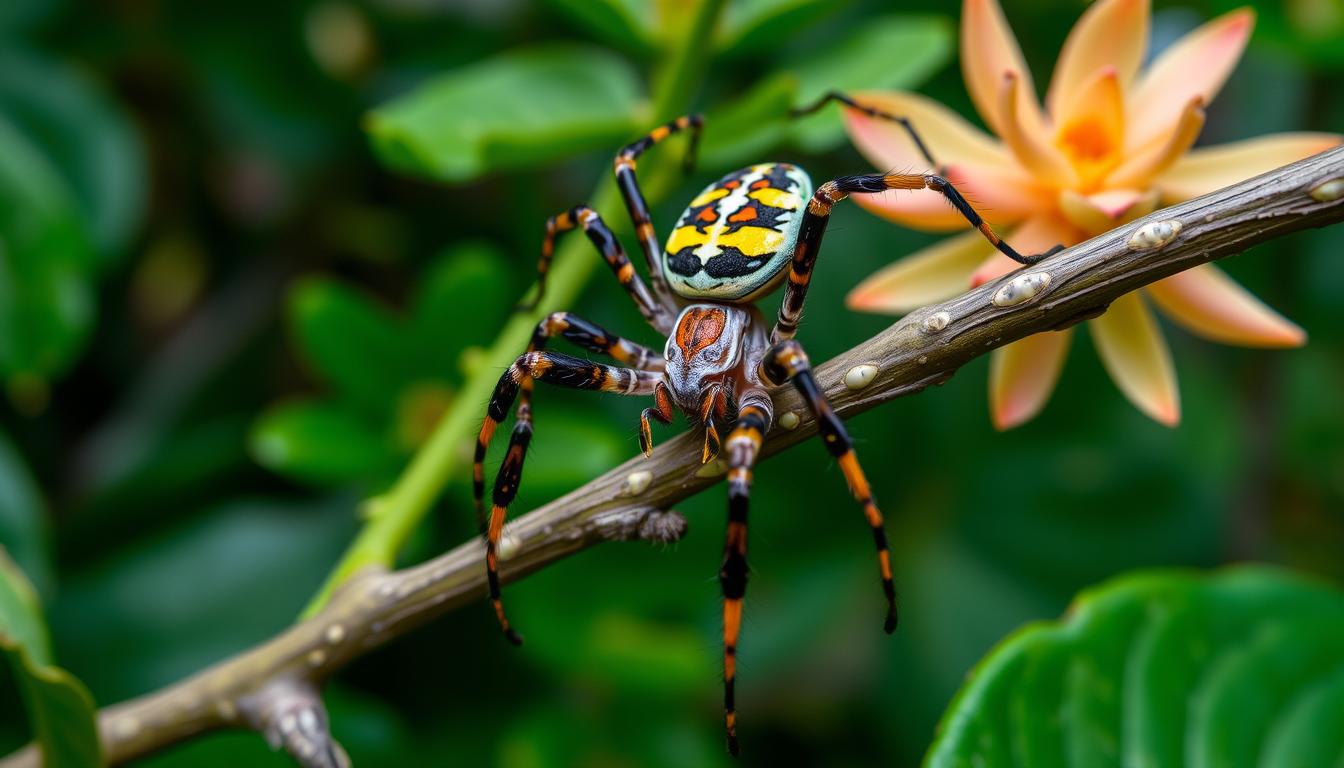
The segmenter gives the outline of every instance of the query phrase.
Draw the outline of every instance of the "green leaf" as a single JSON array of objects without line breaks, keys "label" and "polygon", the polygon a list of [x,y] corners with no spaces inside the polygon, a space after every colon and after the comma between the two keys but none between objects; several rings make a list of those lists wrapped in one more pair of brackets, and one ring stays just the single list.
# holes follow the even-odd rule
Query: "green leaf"
[{"label": "green leaf", "polygon": [[87,689],[68,672],[51,665],[50,643],[35,591],[4,549],[0,546],[0,652],[8,659],[28,713],[34,736],[43,755],[43,764],[49,768],[85,768],[103,765],[95,720],[95,707]]},{"label": "green leaf", "polygon": [[365,124],[375,151],[385,164],[399,171],[454,182],[467,181],[498,168],[529,168],[581,152],[608,147],[628,137],[636,124],[640,103],[640,90],[637,78],[625,61],[609,53],[582,46],[560,45],[510,52],[436,78],[370,113]]},{"label": "green leaf", "polygon": [[[796,76],[799,86],[795,106],[808,106],[832,89],[847,92],[877,89],[912,88],[942,68],[949,60],[953,51],[954,31],[951,23],[943,17],[919,16],[887,16],[866,21],[860,31],[824,53],[807,59],[806,65],[789,71]],[[838,106],[830,105],[816,114],[799,120],[793,131],[793,139],[799,147],[810,152],[822,152],[833,148],[843,141],[843,130]]]},{"label": "green leaf", "polygon": [[396,395],[404,385],[415,378],[419,365],[417,348],[398,317],[363,294],[337,281],[324,278],[305,278],[291,291],[289,309],[292,331],[305,357],[317,374],[341,395],[368,414],[386,416],[394,406]]},{"label": "green leaf", "polygon": [[30,142],[7,119],[0,117],[0,216],[0,371],[15,387],[16,381],[39,386],[49,377],[63,370],[73,359],[85,340],[93,316],[92,297],[89,274],[93,257],[76,206],[60,176],[37,147]]},{"label": "green leaf", "polygon": [[50,584],[50,561],[48,552],[46,515],[41,494],[18,451],[5,434],[0,431],[0,540],[23,571],[30,575],[41,591]]},{"label": "green leaf", "polygon": [[350,411],[325,402],[294,402],[275,406],[262,416],[254,427],[250,441],[251,453],[259,464],[280,474],[318,484],[344,485],[387,469],[392,462],[387,440]]},{"label": "green leaf", "polygon": [[[453,247],[442,254],[421,274],[413,311],[414,322],[427,373],[456,378],[461,352],[469,346],[486,346],[490,344],[498,327],[508,318],[519,296],[509,259],[493,246],[483,243],[471,243]],[[542,227],[538,225],[536,236],[539,243]]]},{"label": "green leaf", "polygon": [[791,121],[787,112],[795,103],[798,84],[796,77],[786,73],[779,73],[759,84],[742,97],[717,111],[710,113],[705,122],[705,133],[700,152],[699,164],[706,169],[735,168],[751,157],[763,161],[765,153],[782,142],[789,133]]},{"label": "green leaf", "polygon": [[656,49],[655,33],[650,25],[655,21],[656,10],[650,0],[549,0],[549,5],[570,18],[607,43],[619,48],[649,52]]},{"label": "green leaf", "polygon": [[[1207,575],[1160,570],[1130,575],[1082,594],[1063,620],[1027,626],[999,645],[977,666],[945,715],[924,764],[930,768],[1025,765],[1042,766],[1138,765],[1155,767],[1187,765],[1324,765],[1330,762],[1300,762],[1304,755],[1339,755],[1344,742],[1344,662],[1344,593],[1270,568],[1245,567]],[[1272,756],[1276,763],[1256,762],[1260,755]]]},{"label": "green leaf", "polygon": [[146,200],[144,147],[123,111],[95,84],[67,66],[12,46],[0,52],[0,114],[8,118],[42,149],[64,179],[79,208],[92,239],[105,263],[125,250],[143,215]]},{"label": "green leaf", "polygon": [[834,11],[844,4],[833,0],[738,0],[727,6],[716,44],[720,51],[732,54],[752,52],[776,52],[781,42],[788,39],[801,30],[810,27],[826,14]]}]

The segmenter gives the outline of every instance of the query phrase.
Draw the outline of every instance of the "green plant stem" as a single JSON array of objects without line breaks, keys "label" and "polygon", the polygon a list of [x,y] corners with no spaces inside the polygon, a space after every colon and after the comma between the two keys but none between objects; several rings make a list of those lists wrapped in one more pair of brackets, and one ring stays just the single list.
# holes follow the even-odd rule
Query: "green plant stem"
[{"label": "green plant stem", "polygon": [[[513,315],[457,395],[457,406],[444,415],[393,486],[386,492],[365,502],[366,523],[302,615],[312,617],[330,598],[334,590],[363,568],[390,568],[410,535],[424,518],[449,480],[469,459],[472,442],[499,373],[525,349],[537,321],[547,313],[573,304],[601,261],[583,237],[569,237],[560,246],[548,277],[546,299],[533,311]],[[710,54],[705,48],[725,0],[701,0],[697,5],[683,41],[672,52],[654,90],[651,124],[669,119],[686,110]],[[609,178],[598,187],[588,203],[622,236],[631,228],[616,186]],[[672,179],[672,165],[663,154],[642,173],[647,196],[655,200],[665,193]]]}]

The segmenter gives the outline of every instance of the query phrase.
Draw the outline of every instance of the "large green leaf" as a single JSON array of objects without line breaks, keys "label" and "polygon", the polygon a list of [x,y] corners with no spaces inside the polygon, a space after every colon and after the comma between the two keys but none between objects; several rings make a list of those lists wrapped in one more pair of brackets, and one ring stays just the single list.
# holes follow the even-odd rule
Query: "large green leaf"
[{"label": "large green leaf", "polygon": [[9,119],[42,149],[65,181],[87,225],[87,229],[104,262],[121,253],[138,226],[145,204],[144,149],[129,120],[98,86],[64,64],[12,46],[0,51],[0,114]]},{"label": "large green leaf", "polygon": [[376,152],[387,165],[403,172],[456,182],[466,181],[499,168],[528,168],[582,151],[609,147],[627,137],[636,125],[640,103],[640,89],[635,74],[623,60],[607,52],[580,46],[560,45],[508,53],[438,77],[368,114],[366,126]]},{"label": "large green leaf", "polygon": [[716,41],[716,47],[726,53],[762,52],[771,53],[777,52],[781,42],[813,24],[822,16],[836,10],[845,3],[834,0],[737,0],[727,5]]},{"label": "large green leaf", "polygon": [[394,463],[385,439],[353,412],[328,402],[300,401],[280,404],[267,411],[256,424],[250,439],[251,452],[258,463],[278,473],[316,483],[339,485],[389,469]]},{"label": "large green leaf", "polygon": [[90,279],[92,255],[85,229],[69,190],[45,155],[4,117],[0,117],[0,212],[0,375],[31,389],[68,365],[84,341],[93,315]]},{"label": "large green leaf", "polygon": [[402,386],[415,377],[418,363],[414,340],[406,331],[400,318],[364,294],[340,282],[324,278],[306,278],[291,291],[289,306],[291,327],[305,357],[318,375],[349,402],[371,414],[383,414],[390,411]]},{"label": "large green leaf", "polygon": [[658,10],[650,0],[548,0],[548,4],[614,47],[649,52],[656,49]]},{"label": "large green leaf", "polygon": [[82,683],[65,671],[51,664],[50,640],[43,620],[35,591],[4,549],[0,546],[0,651],[10,663],[31,722],[34,737],[43,753],[43,764],[49,768],[86,768],[103,765],[95,720],[95,708],[91,697]]},{"label": "large green leaf", "polygon": [[20,567],[42,591],[50,584],[50,560],[47,548],[47,524],[41,494],[18,451],[5,434],[0,430],[0,540]]},{"label": "large green leaf", "polygon": [[[1267,567],[1243,567],[1208,576],[1186,572],[1156,571],[1127,576],[1081,595],[1064,620],[1028,626],[1006,640],[979,664],[945,715],[925,763],[930,768],[962,766],[1084,766],[1101,765],[1172,766],[1333,765],[1344,742],[1344,593]],[[1308,756],[1330,756],[1321,762]]]},{"label": "large green leaf", "polygon": [[[789,70],[799,81],[796,106],[809,105],[830,90],[850,92],[862,90],[910,88],[922,82],[945,65],[952,55],[954,35],[952,23],[942,17],[918,16],[885,16],[866,21],[860,30],[841,43]],[[809,152],[821,152],[837,146],[844,137],[837,106],[829,106],[818,114],[799,120],[793,131],[794,142]]]}]

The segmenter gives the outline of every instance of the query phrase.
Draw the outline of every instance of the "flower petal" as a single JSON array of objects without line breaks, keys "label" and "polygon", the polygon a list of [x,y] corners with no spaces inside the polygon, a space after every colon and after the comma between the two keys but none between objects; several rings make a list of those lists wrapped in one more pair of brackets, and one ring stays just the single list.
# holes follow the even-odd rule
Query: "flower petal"
[{"label": "flower petal", "polygon": [[1067,189],[1060,192],[1058,199],[1059,209],[1070,223],[1079,230],[1090,235],[1097,235],[1146,215],[1156,209],[1159,197],[1157,190],[1113,189],[1087,196]]},{"label": "flower petal", "polygon": [[1003,73],[1010,71],[1018,73],[1026,86],[1016,95],[1016,108],[1020,119],[1037,136],[1044,132],[1045,121],[1036,98],[1032,78],[1015,37],[1007,23],[997,0],[964,0],[961,21],[961,59],[963,75],[972,100],[987,125],[1001,135],[1002,122],[999,90]]},{"label": "flower petal", "polygon": [[[1042,215],[1030,219],[1005,238],[1019,253],[1030,255],[1042,253],[1057,245],[1073,246],[1084,239],[1080,233],[1054,215]],[[979,265],[971,275],[971,286],[975,287],[996,279],[1023,266],[994,250],[989,258]]]},{"label": "flower petal", "polygon": [[991,418],[996,429],[1007,430],[1026,422],[1039,413],[1054,390],[1068,352],[1072,329],[1056,332],[1047,332],[1028,337],[994,350],[991,354],[989,387]]},{"label": "flower petal", "polygon": [[867,278],[848,294],[845,305],[852,309],[877,313],[899,315],[929,303],[946,299],[966,291],[968,273],[994,249],[979,231],[970,231],[944,240],[888,265]]},{"label": "flower petal", "polygon": [[1298,347],[1306,342],[1306,333],[1299,327],[1270,308],[1216,266],[1206,263],[1148,286],[1147,290],[1158,306],[1178,323],[1197,335],[1223,343],[1255,347]]},{"label": "flower petal", "polygon": [[[856,102],[891,114],[905,117],[919,134],[938,164],[968,164],[978,166],[988,165],[1006,167],[1011,165],[1011,158],[1002,146],[949,108],[931,99],[915,93],[895,91],[867,91],[850,94]],[[914,171],[931,170],[904,128],[887,120],[872,118],[854,109],[845,109],[843,114],[847,131],[859,152],[876,167],[885,171],[898,170]]]},{"label": "flower petal", "polygon": [[1240,58],[1255,23],[1255,13],[1249,8],[1241,8],[1210,21],[1174,43],[1161,53],[1149,67],[1130,95],[1129,103],[1131,110],[1126,145],[1131,151],[1144,146],[1156,137],[1167,135],[1176,129],[1182,112],[1193,97],[1200,96],[1207,105],[1218,92]]},{"label": "flower petal", "polygon": [[1173,164],[1193,146],[1204,125],[1206,116],[1202,97],[1196,96],[1187,103],[1174,132],[1166,136],[1160,136],[1126,157],[1120,165],[1108,175],[1104,184],[1109,187],[1146,187],[1153,176],[1160,174]]},{"label": "flower petal", "polygon": [[1068,103],[1064,104],[1056,118],[1055,144],[1068,159],[1084,188],[1097,189],[1102,178],[1121,162],[1123,155],[1124,129],[1124,96],[1116,69],[1111,66],[1105,66],[1094,73]]},{"label": "flower petal", "polygon": [[1326,150],[1344,143],[1344,137],[1338,134],[1301,132],[1277,134],[1211,147],[1192,150],[1173,165],[1156,182],[1164,201],[1171,203],[1199,196]]},{"label": "flower petal", "polygon": [[1089,322],[1089,328],[1104,366],[1123,394],[1142,411],[1159,422],[1174,427],[1180,419],[1179,395],[1169,350],[1153,315],[1138,293],[1129,293],[1114,301],[1106,313]]},{"label": "flower petal", "polygon": [[1077,177],[1064,156],[1053,146],[1039,140],[1044,134],[1024,122],[1017,106],[1020,102],[1017,71],[1006,71],[1001,78],[998,99],[1000,111],[999,134],[1019,163],[1042,183],[1057,186],[1070,186],[1077,183]]},{"label": "flower petal", "polygon": [[1085,11],[1073,28],[1065,42],[1058,58],[1046,98],[1047,112],[1056,119],[1098,69],[1108,65],[1114,67],[1122,88],[1127,88],[1135,77],[1147,48],[1150,10],[1150,0],[1098,0]]},{"label": "flower petal", "polygon": [[[1042,187],[1016,167],[950,165],[944,168],[945,175],[983,218],[997,226],[1010,225],[1054,204],[1055,195]],[[928,190],[891,190],[877,193],[852,195],[852,199],[866,210],[889,220],[924,231],[953,231],[966,228],[970,224],[941,193]]]}]

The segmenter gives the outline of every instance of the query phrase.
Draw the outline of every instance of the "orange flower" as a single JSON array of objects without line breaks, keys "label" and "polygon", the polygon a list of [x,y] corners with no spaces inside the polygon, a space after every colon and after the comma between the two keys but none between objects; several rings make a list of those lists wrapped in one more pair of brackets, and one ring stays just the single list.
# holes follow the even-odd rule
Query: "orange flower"
[{"label": "orange flower", "polygon": [[[1204,124],[1205,110],[1241,56],[1254,24],[1254,13],[1244,8],[1213,20],[1170,46],[1141,72],[1149,35],[1150,0],[1098,0],[1087,9],[1064,43],[1042,109],[1020,50],[996,0],[964,0],[961,33],[962,68],[967,88],[982,119],[1000,140],[995,141],[940,104],[910,92],[854,93],[857,101],[910,118],[949,177],[1021,253],[1041,252],[1058,243],[1072,245],[1164,206],[1200,195],[1342,143],[1339,135],[1312,133],[1277,134],[1217,147],[1191,149]],[[1151,302],[1193,333],[1219,342],[1262,347],[1293,347],[1305,343],[1304,331],[1266,306],[1216,267],[1204,264],[1114,301],[1106,314],[1087,323],[1106,369],[1123,393],[1141,410],[1167,426],[1179,422],[1179,396],[1168,347],[1149,306]],[[853,309],[900,314],[1000,276],[1018,267],[972,231],[939,243],[875,273],[850,293],[847,304]],[[1003,430],[1031,419],[1043,406],[1056,385],[1072,330],[1030,336],[991,353],[990,402],[994,425]],[[937,192],[921,191],[906,195],[855,195],[859,205],[894,222],[928,231],[949,231],[966,224]],[[922,167],[921,157],[900,127],[846,109],[847,130],[858,149],[881,169]]]}]

